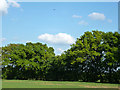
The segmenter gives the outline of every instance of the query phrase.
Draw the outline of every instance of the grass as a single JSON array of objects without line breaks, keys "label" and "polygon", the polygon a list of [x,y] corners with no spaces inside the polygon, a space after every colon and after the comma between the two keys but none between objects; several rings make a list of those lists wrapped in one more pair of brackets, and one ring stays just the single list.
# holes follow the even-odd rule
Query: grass
[{"label": "grass", "polygon": [[77,82],[63,81],[43,81],[35,80],[37,81],[33,80],[2,80],[2,88],[118,88],[118,84],[112,84],[102,83],[98,83],[84,82]]}]

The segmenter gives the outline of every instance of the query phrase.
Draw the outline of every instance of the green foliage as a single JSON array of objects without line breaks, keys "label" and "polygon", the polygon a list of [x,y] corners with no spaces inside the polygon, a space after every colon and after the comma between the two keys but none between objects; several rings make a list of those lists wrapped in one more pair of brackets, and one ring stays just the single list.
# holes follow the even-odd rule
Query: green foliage
[{"label": "green foliage", "polygon": [[71,45],[71,48],[66,51],[59,56],[60,55],[55,56],[53,47],[47,47],[47,45],[46,44],[38,43],[26,43],[26,45],[20,44],[10,44],[2,48],[2,59],[3,71],[2,78],[7,79],[29,79],[50,80],[55,80],[80,81],[95,82],[99,80],[102,82],[120,83],[120,69],[118,70],[117,70],[120,65],[120,34],[117,32],[113,33],[111,32],[93,31],[91,32],[86,32],[81,36],[77,39],[75,43]]},{"label": "green foliage", "polygon": [[[76,80],[81,80],[86,81],[95,82],[100,79],[101,82],[118,82],[119,80],[118,78],[114,78],[117,76],[115,76],[117,72],[117,68],[120,67],[120,56],[119,58],[120,52],[120,33],[119,35],[116,31],[115,33],[109,32],[105,33],[100,31],[94,31],[90,32],[87,32],[79,38],[77,38],[77,40],[75,44],[71,45],[71,47],[70,49],[66,51],[66,54],[65,52],[68,62],[67,60],[69,70],[71,70],[71,72],[74,72],[71,77],[75,77],[78,79]],[[105,77],[105,81],[104,79]]]},{"label": "green foliage", "polygon": [[47,72],[46,68],[47,69],[48,69],[50,65],[50,63],[47,63],[55,56],[54,51],[55,50],[51,47],[48,48],[47,46],[40,43],[34,43],[36,44],[30,43],[26,43],[26,45],[18,44],[11,44],[5,47],[3,47],[2,51],[3,55],[2,57],[3,63],[2,61],[3,69],[3,73],[2,77],[8,79],[39,79],[37,78],[42,79],[44,79],[45,75]]}]

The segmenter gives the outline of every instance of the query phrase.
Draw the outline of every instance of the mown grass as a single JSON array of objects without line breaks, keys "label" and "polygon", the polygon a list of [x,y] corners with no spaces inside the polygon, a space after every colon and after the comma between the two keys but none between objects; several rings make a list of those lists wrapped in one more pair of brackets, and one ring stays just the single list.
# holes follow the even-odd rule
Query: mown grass
[{"label": "mown grass", "polygon": [[102,83],[98,83],[84,82],[76,82],[62,81],[43,81],[35,80],[37,81],[33,80],[2,80],[2,88],[118,88],[118,84],[114,84]]}]

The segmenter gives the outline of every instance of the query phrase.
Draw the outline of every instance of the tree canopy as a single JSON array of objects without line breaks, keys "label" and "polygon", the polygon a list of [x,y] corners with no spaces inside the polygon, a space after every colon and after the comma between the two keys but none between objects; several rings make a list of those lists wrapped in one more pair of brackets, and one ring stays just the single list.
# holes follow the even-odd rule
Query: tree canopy
[{"label": "tree canopy", "polygon": [[55,56],[54,50],[52,47],[48,47],[46,44],[38,43],[26,43],[26,45],[20,44],[10,44],[2,48],[2,67],[3,65],[2,72],[3,70],[2,78],[5,79],[29,79],[50,80],[60,80],[79,81],[95,82],[99,80],[101,81],[99,82],[105,82],[120,83],[120,69],[117,68],[120,67],[120,34],[117,32],[105,32],[107,33],[100,31],[93,31],[91,32],[86,32],[81,36],[77,39],[75,43],[71,45],[71,48],[66,51],[59,56]]}]

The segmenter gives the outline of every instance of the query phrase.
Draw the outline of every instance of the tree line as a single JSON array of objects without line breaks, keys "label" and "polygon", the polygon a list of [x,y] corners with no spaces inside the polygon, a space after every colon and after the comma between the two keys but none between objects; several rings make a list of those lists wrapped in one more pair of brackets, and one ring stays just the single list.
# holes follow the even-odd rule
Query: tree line
[{"label": "tree line", "polygon": [[53,47],[49,47],[45,44],[39,43],[26,43],[26,45],[22,44],[10,44],[6,46],[2,47],[2,78],[5,79],[10,79],[33,80],[38,80],[65,81],[77,81],[94,82],[101,81],[99,82],[119,83],[120,83],[120,34],[117,32],[110,32],[94,31],[90,32],[88,31],[78,38],[77,39],[75,43],[70,46],[72,47],[60,55],[55,55]]}]

